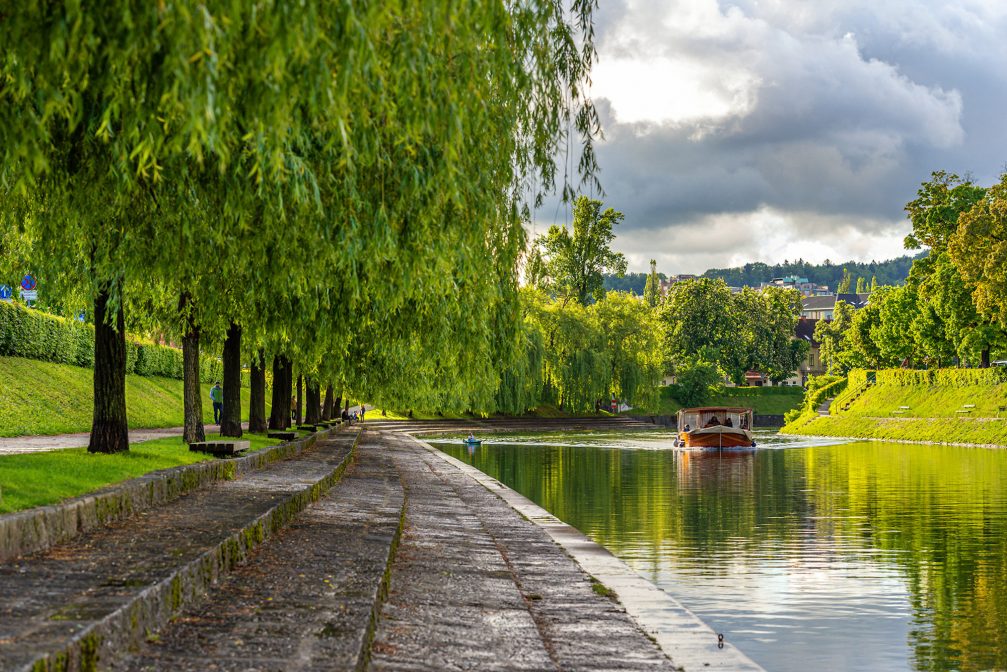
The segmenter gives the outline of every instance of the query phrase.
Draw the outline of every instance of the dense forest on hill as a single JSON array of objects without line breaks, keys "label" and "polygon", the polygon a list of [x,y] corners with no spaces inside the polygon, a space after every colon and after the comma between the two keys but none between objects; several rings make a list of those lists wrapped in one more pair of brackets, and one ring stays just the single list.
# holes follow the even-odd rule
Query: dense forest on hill
[{"label": "dense forest on hill", "polygon": [[[878,285],[901,285],[906,281],[913,260],[927,255],[925,251],[915,256],[906,256],[884,261],[832,263],[828,260],[821,264],[812,264],[801,259],[792,262],[787,260],[782,263],[771,265],[760,262],[750,263],[741,267],[707,270],[702,276],[723,279],[729,286],[750,286],[757,287],[763,282],[767,282],[773,278],[794,275],[807,278],[813,283],[827,285],[833,291],[842,278],[844,269],[848,270],[855,288],[858,277],[863,277],[869,286],[872,278],[876,276]],[[605,277],[605,290],[629,291],[642,296],[647,273],[628,273],[622,278],[609,275]],[[659,273],[662,279],[666,278],[666,273]]]},{"label": "dense forest on hill", "polygon": [[848,271],[855,287],[858,277],[864,277],[868,285],[875,276],[879,285],[900,285],[905,282],[914,259],[926,256],[927,252],[922,252],[914,257],[909,255],[885,261],[858,262],[850,261],[834,265],[828,260],[821,264],[812,264],[801,259],[791,262],[786,260],[782,263],[771,265],[759,262],[746,264],[742,267],[719,269],[710,269],[703,273],[705,277],[720,278],[732,286],[756,286],[775,277],[794,276],[804,277],[813,283],[826,285],[833,291],[843,277],[844,268]]}]

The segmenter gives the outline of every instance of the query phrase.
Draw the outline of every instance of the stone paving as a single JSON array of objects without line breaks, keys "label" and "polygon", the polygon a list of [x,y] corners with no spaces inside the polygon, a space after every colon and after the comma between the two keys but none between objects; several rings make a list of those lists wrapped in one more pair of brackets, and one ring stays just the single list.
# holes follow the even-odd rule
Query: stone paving
[{"label": "stone paving", "polygon": [[521,517],[514,509],[459,470],[408,440],[402,440],[391,453],[405,484],[409,503],[406,526],[392,569],[390,591],[381,613],[372,651],[372,670],[676,670],[657,646],[635,625],[618,603],[596,592],[589,577],[537,525]]},{"label": "stone paving", "polygon": [[0,670],[29,669],[35,664],[56,666],[69,660],[70,669],[108,659],[136,643],[148,627],[156,628],[215,579],[327,487],[349,455],[356,436],[356,431],[335,434],[312,450],[237,479],[207,486],[157,509],[140,513],[125,522],[82,535],[72,542],[34,556],[0,565]]}]

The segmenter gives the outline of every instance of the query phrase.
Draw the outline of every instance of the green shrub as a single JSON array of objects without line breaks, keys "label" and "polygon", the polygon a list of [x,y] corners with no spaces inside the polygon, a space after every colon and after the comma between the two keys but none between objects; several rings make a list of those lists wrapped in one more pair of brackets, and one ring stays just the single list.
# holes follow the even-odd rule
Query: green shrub
[{"label": "green shrub", "polygon": [[[0,302],[0,356],[10,356],[92,368],[94,361],[94,329],[92,325],[27,308],[19,304]],[[126,372],[147,376],[156,376],[177,379],[183,379],[183,358],[181,350],[127,337],[126,350]],[[200,359],[200,381],[218,380],[222,378],[223,367],[219,358],[203,354]]]},{"label": "green shrub", "polygon": [[877,372],[877,385],[882,385],[903,387],[936,385],[940,386],[957,387],[976,385],[996,385],[1007,382],[1007,368],[1001,367],[994,367],[985,369],[967,368],[955,368],[920,370],[906,369],[885,369]]}]

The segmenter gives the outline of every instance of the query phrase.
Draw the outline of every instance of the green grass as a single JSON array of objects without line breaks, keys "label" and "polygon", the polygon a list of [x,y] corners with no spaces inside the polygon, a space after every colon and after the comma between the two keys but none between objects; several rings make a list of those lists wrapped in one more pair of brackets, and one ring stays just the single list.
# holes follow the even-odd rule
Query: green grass
[{"label": "green grass", "polygon": [[[875,385],[859,396],[847,410],[842,410],[842,404],[855,391],[849,388],[832,403],[829,416],[813,416],[808,420],[795,422],[783,428],[784,433],[794,434],[941,442],[1007,445],[1007,413],[999,411],[998,406],[1007,405],[1007,384],[991,386],[975,385],[957,387],[932,385],[907,386]],[[975,405],[968,413],[957,413],[966,405]]]},{"label": "green grass", "polygon": [[[113,455],[91,454],[84,448],[18,455],[0,456],[0,514],[54,503],[158,470],[215,458],[204,454],[190,451],[180,438],[166,438],[132,444],[128,452]],[[279,442],[262,434],[246,434],[241,439],[251,441],[250,451],[257,450]],[[207,438],[217,438],[217,434],[209,434]]]},{"label": "green grass", "polygon": [[873,438],[909,441],[924,441],[1007,446],[1007,419],[978,418],[974,419],[946,418],[874,418],[843,415],[819,417],[797,428],[785,427],[783,432],[807,435],[851,437],[856,438]]},{"label": "green grass", "polygon": [[[799,387],[736,387],[724,389],[723,393],[711,397],[704,405],[711,406],[728,406],[752,408],[757,415],[782,415],[788,411],[799,406],[803,399],[803,389]],[[673,386],[660,387],[658,403],[654,409],[634,409],[624,413],[628,415],[646,414],[663,415],[675,415],[683,406],[672,396]]]},{"label": "green grass", "polygon": [[[0,436],[46,435],[89,431],[93,412],[93,373],[92,369],[12,357],[0,357],[0,414]],[[153,428],[182,426],[183,385],[181,380],[130,375],[127,379],[127,414],[130,428]],[[213,416],[209,393],[213,381],[202,381],[204,386],[202,398],[204,423],[211,423]],[[248,388],[242,388],[243,420],[247,420]],[[267,394],[267,415],[269,410]]]}]

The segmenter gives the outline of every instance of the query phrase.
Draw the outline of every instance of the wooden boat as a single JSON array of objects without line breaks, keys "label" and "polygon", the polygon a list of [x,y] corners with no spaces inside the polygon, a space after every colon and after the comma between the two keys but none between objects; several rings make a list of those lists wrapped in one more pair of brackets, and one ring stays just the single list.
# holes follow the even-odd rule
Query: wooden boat
[{"label": "wooden boat", "polygon": [[750,450],[756,446],[751,430],[754,418],[752,409],[735,407],[700,407],[680,410],[678,414],[678,436],[676,447],[710,450]]}]

